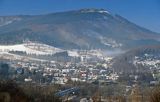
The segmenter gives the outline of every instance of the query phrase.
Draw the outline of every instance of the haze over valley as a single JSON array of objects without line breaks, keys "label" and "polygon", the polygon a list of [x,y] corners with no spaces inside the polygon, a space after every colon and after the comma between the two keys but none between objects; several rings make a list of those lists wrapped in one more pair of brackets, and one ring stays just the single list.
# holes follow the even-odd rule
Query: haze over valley
[{"label": "haze over valley", "polygon": [[[68,8],[68,3],[61,5],[61,8],[57,11],[58,5],[48,3],[43,12],[39,9],[38,9],[42,2],[41,0],[37,3],[26,6],[22,2],[18,2],[15,0],[17,2],[8,3],[4,1],[4,5],[12,5],[15,3],[23,4],[24,7],[16,5],[15,7],[24,9],[13,9],[10,13],[8,10],[9,15],[5,12],[2,12],[0,19],[0,101],[6,102],[160,102],[154,99],[159,99],[160,69],[160,33],[156,32],[155,27],[158,21],[149,30],[148,28],[153,24],[156,17],[153,12],[151,14],[147,13],[153,11],[153,8],[141,14],[138,13],[144,9],[137,10],[135,15],[133,15],[139,4],[131,10],[129,7],[127,11],[125,6],[119,7],[122,5],[116,6],[111,5],[107,7],[119,8],[118,12],[112,12],[116,9],[107,10],[105,6],[100,6],[99,2],[93,0],[92,6],[88,6],[89,0],[85,0],[87,7],[82,6],[82,1],[77,0],[78,4],[72,4],[70,0],[67,1],[73,5]],[[140,19],[140,15],[144,17],[142,21],[138,23],[133,21]],[[147,17],[154,17],[155,19],[151,18],[152,23],[148,23]],[[8,11],[6,9],[2,6],[3,10],[0,7],[0,11]],[[54,9],[52,13],[48,13],[50,8]],[[145,23],[149,25],[147,29],[143,26]],[[25,9],[29,9],[27,14]],[[27,6],[31,7],[32,11]],[[107,1],[102,0],[103,3]],[[18,14],[13,11],[16,10]],[[33,13],[37,10],[37,13]],[[144,13],[149,14],[148,16]]]}]

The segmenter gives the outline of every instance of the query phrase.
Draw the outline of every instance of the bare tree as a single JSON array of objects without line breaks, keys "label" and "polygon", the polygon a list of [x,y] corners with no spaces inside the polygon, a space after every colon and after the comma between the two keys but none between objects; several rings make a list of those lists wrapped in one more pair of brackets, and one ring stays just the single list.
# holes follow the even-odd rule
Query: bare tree
[{"label": "bare tree", "polygon": [[157,88],[154,88],[152,93],[150,97],[150,102],[160,102],[160,87],[155,87]]}]

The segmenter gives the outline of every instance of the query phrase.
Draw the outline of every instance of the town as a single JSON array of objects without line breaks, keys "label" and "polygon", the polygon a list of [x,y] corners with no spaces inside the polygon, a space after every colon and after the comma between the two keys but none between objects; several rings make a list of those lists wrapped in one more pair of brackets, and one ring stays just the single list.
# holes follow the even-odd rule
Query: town
[{"label": "town", "polygon": [[[103,102],[107,102],[106,98],[113,101],[118,100],[129,100],[130,94],[134,96],[135,94],[140,96],[139,100],[147,100],[148,98],[144,96],[139,93],[140,89],[138,87],[144,87],[148,88],[158,85],[160,77],[158,76],[160,71],[158,65],[153,62],[157,62],[160,60],[155,61],[151,60],[143,60],[136,57],[132,64],[136,65],[143,63],[144,66],[149,64],[151,73],[131,73],[119,72],[115,71],[112,65],[114,62],[114,57],[109,56],[105,56],[100,50],[82,50],[66,51],[61,49],[55,48],[42,44],[30,42],[24,46],[27,50],[21,51],[20,45],[16,46],[16,45],[10,47],[6,47],[7,49],[3,46],[1,50],[0,56],[1,62],[1,78],[6,79],[10,79],[16,81],[16,83],[29,85],[31,84],[46,87],[50,85],[56,86],[57,85],[61,85],[61,88],[57,88],[55,92],[59,97],[63,97],[61,100],[73,100],[75,99],[83,102],[100,99]],[[85,94],[82,90],[87,90],[86,87],[87,84],[89,90]],[[70,94],[77,91],[82,95],[74,94]],[[64,97],[69,94],[69,97]],[[157,66],[152,67],[153,65],[157,65]],[[136,90],[137,94],[133,91]],[[90,97],[89,100],[86,96]],[[122,95],[124,97],[118,97]],[[107,96],[113,96],[111,97],[106,97]],[[147,91],[143,89],[142,91]],[[100,97],[100,92],[101,94],[101,99]],[[116,89],[112,88],[115,87]]]}]

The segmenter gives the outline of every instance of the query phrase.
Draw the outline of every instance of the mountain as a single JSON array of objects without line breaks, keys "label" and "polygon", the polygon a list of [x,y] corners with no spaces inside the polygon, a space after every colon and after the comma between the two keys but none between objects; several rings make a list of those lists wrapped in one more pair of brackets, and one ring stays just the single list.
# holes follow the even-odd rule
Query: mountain
[{"label": "mountain", "polygon": [[128,49],[146,45],[156,45],[160,44],[160,35],[156,33],[141,27],[116,14],[113,14],[103,9],[80,9],[82,10],[78,10],[65,12],[54,13],[41,15],[30,15],[8,16],[1,16],[0,19],[0,44],[14,44],[21,43],[25,40],[28,39],[32,41],[36,41],[40,42],[57,47],[65,49],[121,49]]}]

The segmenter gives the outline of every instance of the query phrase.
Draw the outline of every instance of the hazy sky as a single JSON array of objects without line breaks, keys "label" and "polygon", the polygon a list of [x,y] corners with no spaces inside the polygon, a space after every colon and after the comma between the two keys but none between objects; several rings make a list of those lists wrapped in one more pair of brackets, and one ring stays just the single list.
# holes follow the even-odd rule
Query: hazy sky
[{"label": "hazy sky", "polygon": [[120,15],[137,24],[143,27],[145,27],[153,31],[159,32],[160,34],[160,0],[0,0],[0,15],[17,15],[26,14],[24,15],[31,14],[43,14],[47,13],[63,11],[74,10],[84,8],[103,8],[109,11],[114,14],[115,13]]}]

